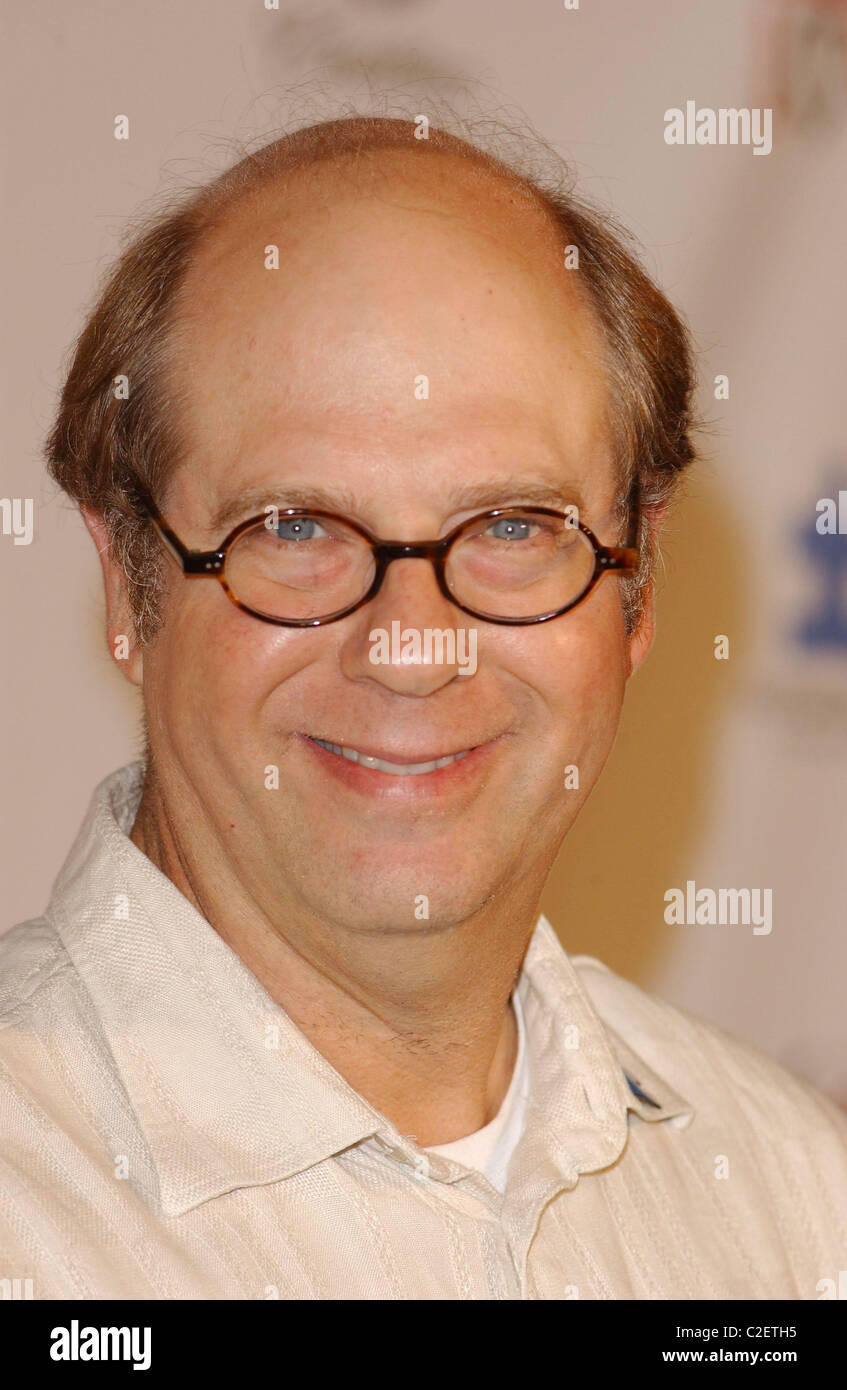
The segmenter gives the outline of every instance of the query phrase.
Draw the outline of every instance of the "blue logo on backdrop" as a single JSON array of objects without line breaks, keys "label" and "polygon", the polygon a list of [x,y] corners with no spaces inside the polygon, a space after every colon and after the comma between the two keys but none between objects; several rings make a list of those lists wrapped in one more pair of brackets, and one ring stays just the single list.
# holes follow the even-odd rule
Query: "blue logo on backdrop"
[{"label": "blue logo on backdrop", "polygon": [[847,477],[842,472],[841,479],[831,476],[824,485],[822,494],[807,523],[795,533],[811,568],[817,577],[817,595],[815,604],[796,629],[796,639],[807,649],[847,652]]}]

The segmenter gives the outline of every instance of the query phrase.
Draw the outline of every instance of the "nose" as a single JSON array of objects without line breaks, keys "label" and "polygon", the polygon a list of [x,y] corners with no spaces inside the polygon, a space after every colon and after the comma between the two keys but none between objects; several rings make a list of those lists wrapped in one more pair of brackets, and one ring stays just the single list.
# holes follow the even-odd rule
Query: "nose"
[{"label": "nose", "polygon": [[381,588],[373,600],[354,615],[355,623],[343,645],[341,656],[342,671],[349,679],[370,680],[398,694],[418,696],[431,695],[461,675],[466,680],[475,668],[476,631],[471,639],[470,620],[441,594],[431,561],[416,558],[394,560],[388,567]]}]

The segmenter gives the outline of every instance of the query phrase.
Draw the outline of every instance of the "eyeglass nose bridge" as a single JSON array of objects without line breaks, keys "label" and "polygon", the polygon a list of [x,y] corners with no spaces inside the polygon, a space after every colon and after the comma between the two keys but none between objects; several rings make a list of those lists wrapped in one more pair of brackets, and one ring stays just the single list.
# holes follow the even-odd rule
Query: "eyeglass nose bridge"
[{"label": "eyeglass nose bridge", "polygon": [[453,537],[447,537],[438,540],[415,542],[385,541],[376,543],[374,547],[377,557],[384,566],[396,559],[409,558],[433,559],[438,560],[442,559],[450,545]]},{"label": "eyeglass nose bridge", "polygon": [[420,559],[432,562],[438,587],[444,597],[451,603],[460,607],[447,586],[445,571],[446,556],[455,537],[451,535],[437,540],[415,542],[383,541],[373,543],[372,548],[375,565],[373,580],[364,601],[371,601],[380,590],[389,565],[395,560],[406,559]]}]

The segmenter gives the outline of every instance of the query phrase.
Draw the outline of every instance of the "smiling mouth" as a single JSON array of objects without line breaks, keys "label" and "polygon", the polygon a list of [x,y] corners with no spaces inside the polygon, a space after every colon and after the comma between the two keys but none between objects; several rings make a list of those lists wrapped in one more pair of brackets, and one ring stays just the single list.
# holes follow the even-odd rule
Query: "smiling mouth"
[{"label": "smiling mouth", "polygon": [[308,736],[310,740],[331,753],[372,770],[397,776],[418,776],[441,769],[466,757],[474,749],[468,749],[429,761],[413,763],[397,763],[362,753],[352,747],[338,745],[313,736]]}]

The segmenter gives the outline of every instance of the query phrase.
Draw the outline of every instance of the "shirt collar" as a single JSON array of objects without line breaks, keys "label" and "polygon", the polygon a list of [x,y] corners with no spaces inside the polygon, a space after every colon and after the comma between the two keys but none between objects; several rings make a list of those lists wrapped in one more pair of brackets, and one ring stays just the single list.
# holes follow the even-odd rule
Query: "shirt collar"
[{"label": "shirt collar", "polygon": [[[310,1042],[200,913],[128,838],[141,792],[145,766],[140,761],[112,773],[97,788],[80,833],[56,882],[48,913],[87,989],[150,1154],[152,1179],[129,1174],[142,1196],[167,1216],[176,1216],[231,1190],[285,1179],[369,1137],[416,1167],[421,1151],[349,1085]],[[552,1160],[569,1181],[614,1161],[625,1145],[628,1113],[648,1122],[691,1115],[686,1103],[613,1032],[602,1023],[548,920],[541,916],[530,941],[519,984],[528,1035],[535,1106],[539,1101],[562,1121],[558,1128],[543,1124],[547,1145],[542,1167]],[[433,1177],[454,1181],[462,1170],[446,1158],[434,1162]]]},{"label": "shirt collar", "polygon": [[79,835],[57,880],[48,912],[92,999],[103,1032],[149,1150],[156,1190],[141,1192],[167,1216],[177,1215],[227,1191],[286,1178],[376,1132],[386,1119],[358,1095],[310,1043],[201,914],[128,838],[141,791],[144,764],[134,763],[109,776],[97,789]]},{"label": "shirt collar", "polygon": [[531,938],[519,986],[531,1047],[533,1099],[544,1111],[545,1123],[526,1135],[524,1161],[535,1162],[540,1172],[554,1173],[557,1184],[574,1186],[580,1174],[599,1171],[617,1160],[625,1148],[631,1116],[639,1122],[673,1121],[683,1127],[693,1116],[693,1108],[603,1020],[579,974],[579,958],[572,959],[564,950],[550,922],[542,914]]}]

